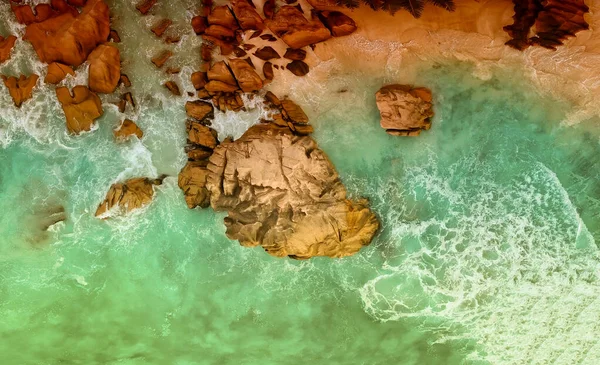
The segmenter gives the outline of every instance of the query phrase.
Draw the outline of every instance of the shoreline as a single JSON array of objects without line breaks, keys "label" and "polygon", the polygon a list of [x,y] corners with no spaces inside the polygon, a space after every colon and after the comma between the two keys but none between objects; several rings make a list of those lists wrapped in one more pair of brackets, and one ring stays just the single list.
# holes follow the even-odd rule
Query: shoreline
[{"label": "shoreline", "polygon": [[[512,23],[513,5],[509,0],[475,2],[467,0],[458,0],[456,12],[449,12],[428,4],[420,19],[413,18],[408,12],[400,11],[395,16],[363,6],[357,9],[331,8],[344,12],[356,22],[358,29],[353,34],[319,43],[306,59],[311,68],[306,81],[286,73],[279,74],[267,88],[277,94],[293,93],[315,84],[322,84],[334,74],[368,74],[371,78],[402,79],[402,83],[411,78],[415,68],[428,61],[442,59],[472,62],[476,68],[476,75],[482,79],[489,78],[495,67],[514,67],[520,69],[541,94],[569,102],[575,108],[567,114],[566,125],[573,125],[600,115],[600,105],[595,101],[600,94],[600,35],[595,26],[600,23],[600,4],[588,4],[590,12],[585,18],[590,24],[590,30],[580,32],[555,51],[537,47],[531,47],[521,52],[504,45],[510,38],[501,27]],[[390,78],[390,69],[403,70]]]}]

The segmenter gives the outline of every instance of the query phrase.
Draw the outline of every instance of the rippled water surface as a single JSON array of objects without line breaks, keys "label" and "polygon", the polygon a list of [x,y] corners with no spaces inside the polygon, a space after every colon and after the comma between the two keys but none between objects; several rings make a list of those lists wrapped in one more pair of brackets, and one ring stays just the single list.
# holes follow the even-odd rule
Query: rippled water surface
[{"label": "rippled water surface", "polygon": [[[600,360],[600,277],[598,245],[600,238],[600,151],[598,121],[592,120],[571,128],[560,124],[571,106],[543,98],[521,81],[516,70],[498,70],[486,81],[473,76],[473,66],[442,61],[425,64],[411,81],[433,89],[436,115],[432,129],[415,138],[390,137],[379,126],[373,93],[384,83],[406,82],[397,69],[386,75],[343,74],[330,81],[329,91],[301,88],[292,96],[308,111],[316,130],[313,136],[332,159],[351,195],[368,197],[384,228],[370,246],[351,258],[298,261],[270,257],[259,249],[243,248],[224,236],[223,215],[207,210],[187,210],[175,176],[185,162],[184,100],[169,98],[160,86],[161,73],[152,69],[143,47],[134,47],[135,41],[150,49],[151,34],[137,34],[146,24],[129,24],[117,15],[113,22],[123,34],[124,71],[131,75],[140,109],[129,112],[145,132],[143,140],[117,146],[111,135],[120,118],[108,95],[104,100],[105,113],[95,132],[75,138],[66,135],[63,117],[50,86],[39,85],[32,100],[16,111],[5,88],[0,88],[0,364],[434,364],[598,364]],[[171,175],[158,190],[152,205],[127,217],[102,222],[92,215],[112,182],[136,176],[156,176],[163,173]],[[214,125],[222,135],[239,135],[263,113],[259,108],[244,114],[218,114]],[[20,42],[13,60],[0,67],[2,73],[43,72],[26,43]],[[181,86],[196,66],[194,53],[181,50]],[[68,220],[44,231],[49,211],[63,205]],[[3,14],[2,31],[20,29]],[[113,4],[123,15],[132,10],[130,2]],[[190,35],[180,47],[197,47],[199,41]],[[179,13],[186,22],[192,12]]]}]

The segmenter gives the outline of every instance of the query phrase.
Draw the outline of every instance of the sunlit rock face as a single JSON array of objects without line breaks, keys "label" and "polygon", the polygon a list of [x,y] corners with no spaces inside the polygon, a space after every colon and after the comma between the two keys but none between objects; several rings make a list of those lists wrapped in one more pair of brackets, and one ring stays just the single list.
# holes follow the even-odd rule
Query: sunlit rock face
[{"label": "sunlit rock face", "polygon": [[381,127],[385,129],[388,134],[402,136],[418,136],[422,130],[428,130],[431,126],[431,119],[434,115],[431,102],[432,98],[431,92],[425,88],[414,88],[408,85],[389,85],[381,88],[376,94],[376,98],[377,106],[380,112],[381,119],[380,121]]},{"label": "sunlit rock face", "polygon": [[209,160],[206,186],[211,195],[210,202],[213,209],[230,213],[225,220],[228,236],[239,241],[244,246],[261,246],[271,255],[304,259],[316,256],[342,257],[354,254],[362,247],[370,243],[379,226],[377,217],[369,210],[367,200],[350,200],[346,198],[346,191],[335,169],[325,154],[311,137],[294,135],[288,127],[280,127],[273,124],[262,124],[251,127],[240,139],[233,142],[225,142],[218,146]]}]

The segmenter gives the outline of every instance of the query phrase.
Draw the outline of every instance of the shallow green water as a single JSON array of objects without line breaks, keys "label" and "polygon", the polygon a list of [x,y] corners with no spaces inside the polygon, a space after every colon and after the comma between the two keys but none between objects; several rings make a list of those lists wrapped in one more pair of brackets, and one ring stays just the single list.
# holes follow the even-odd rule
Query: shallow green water
[{"label": "shallow green water", "polygon": [[[223,215],[207,210],[187,210],[175,176],[167,178],[150,207],[129,216],[101,222],[92,215],[112,181],[137,176],[175,175],[185,162],[183,101],[167,99],[157,83],[140,76],[155,72],[139,59],[123,66],[133,79],[141,108],[134,116],[146,134],[143,140],[117,146],[110,135],[119,118],[107,99],[98,131],[76,138],[66,136],[63,118],[48,86],[42,86],[35,99],[17,113],[4,89],[0,90],[0,270],[0,364],[528,364],[596,364],[600,362],[599,266],[600,218],[600,133],[594,120],[577,127],[563,127],[560,123],[570,106],[542,98],[519,81],[518,72],[499,69],[491,80],[476,79],[470,65],[445,63],[424,66],[415,81],[434,90],[436,111],[433,128],[418,138],[391,138],[379,126],[373,93],[384,83],[406,81],[401,78],[344,75],[331,81],[334,92],[337,82],[348,91],[293,95],[306,108],[316,129],[314,137],[333,161],[352,195],[368,197],[384,228],[372,244],[353,257],[337,260],[320,258],[302,262],[270,257],[259,249],[244,248],[224,237]],[[239,134],[261,114],[258,109],[242,115],[217,115],[216,126],[221,134]],[[44,234],[39,227],[46,207],[64,205],[69,219]],[[1,72],[38,68],[35,63],[10,61]],[[131,33],[121,31],[128,60],[137,52],[126,38],[136,30],[131,24]],[[23,55],[32,51],[21,44]],[[193,69],[183,70],[182,79]]]}]

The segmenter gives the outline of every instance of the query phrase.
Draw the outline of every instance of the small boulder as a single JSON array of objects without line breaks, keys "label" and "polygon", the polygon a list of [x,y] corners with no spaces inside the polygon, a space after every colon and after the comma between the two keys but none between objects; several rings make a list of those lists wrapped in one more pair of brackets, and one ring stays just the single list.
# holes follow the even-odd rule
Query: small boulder
[{"label": "small boulder", "polygon": [[237,80],[239,86],[243,92],[251,92],[256,91],[262,89],[263,85],[262,79],[260,77],[256,72],[253,67],[248,64],[245,60],[239,59],[232,59],[229,64],[234,75]]},{"label": "small boulder", "polygon": [[281,57],[280,56],[273,48],[269,46],[265,46],[255,51],[254,56],[265,61],[268,61],[272,59],[278,59]]},{"label": "small boulder", "polygon": [[212,118],[213,112],[213,106],[209,103],[205,102],[201,100],[197,100],[193,101],[189,101],[185,104],[185,108],[187,116],[196,120],[201,121],[207,118]]},{"label": "small boulder", "polygon": [[434,115],[431,100],[431,91],[425,88],[414,88],[409,85],[396,85],[383,86],[376,94],[376,101],[381,117],[380,124],[390,135],[407,136],[418,136],[422,130],[428,130],[431,126],[431,119]]},{"label": "small boulder", "polygon": [[181,93],[179,88],[177,84],[173,81],[167,81],[164,85],[173,95],[177,96],[181,96]]},{"label": "small boulder", "polygon": [[11,55],[11,51],[17,39],[14,35],[10,35],[9,36],[5,38],[1,36],[0,37],[0,64],[1,64],[10,59]]},{"label": "small boulder", "polygon": [[288,59],[293,60],[303,61],[306,57],[306,51],[302,49],[298,49],[288,48],[287,49],[284,55],[284,58]]},{"label": "small boulder", "polygon": [[281,104],[282,111],[287,119],[291,122],[295,124],[306,124],[310,121],[307,116],[300,106],[298,106],[293,100],[285,99],[280,102]]},{"label": "small boulder", "polygon": [[8,77],[1,75],[5,85],[8,89],[11,96],[16,107],[20,108],[23,103],[24,102],[32,97],[32,91],[36,84],[39,77],[33,74],[28,77],[21,75],[18,79],[15,77]]},{"label": "small boulder", "polygon": [[112,93],[118,85],[121,76],[120,69],[120,54],[117,48],[106,44],[102,44],[97,47],[90,55],[88,58],[89,66],[89,72],[88,83],[90,90],[99,93]]},{"label": "small boulder", "polygon": [[303,61],[297,60],[295,60],[286,65],[287,69],[297,76],[302,76],[306,75],[309,71],[309,66]]},{"label": "small boulder", "polygon": [[213,81],[220,81],[226,84],[238,87],[237,86],[237,83],[230,69],[224,61],[218,61],[208,70],[207,74],[208,80]]},{"label": "small boulder", "polygon": [[143,136],[143,131],[138,127],[136,123],[126,118],[119,127],[113,131],[115,138],[119,142],[123,142],[129,140],[130,137],[135,135],[140,140]]},{"label": "small boulder", "polygon": [[143,15],[146,15],[155,4],[158,0],[142,0],[136,5],[136,9]]},{"label": "small boulder", "polygon": [[207,73],[199,71],[197,72],[192,73],[191,78],[192,85],[194,86],[195,90],[199,90],[205,87],[205,86],[208,81],[207,77]]},{"label": "small boulder", "polygon": [[60,83],[68,74],[74,76],[75,74],[72,67],[56,62],[54,62],[48,65],[48,71],[45,77],[44,81],[45,83],[56,84]]},{"label": "small boulder", "polygon": [[239,24],[242,30],[263,30],[265,27],[262,19],[253,6],[246,0],[232,0],[232,9]]},{"label": "small boulder", "polygon": [[56,88],[56,94],[59,101],[65,114],[66,118],[67,129],[69,133],[77,135],[85,131],[90,131],[96,119],[102,115],[103,111],[100,98],[95,93],[91,91],[85,86],[78,85],[74,87],[71,94],[68,88],[64,87],[60,87]]},{"label": "small boulder", "polygon": [[217,137],[217,133],[215,130],[196,121],[187,121],[186,126],[188,133],[188,139],[189,143],[207,148],[212,150],[217,146],[218,142]]},{"label": "small boulder", "polygon": [[122,183],[116,183],[111,186],[103,202],[98,207],[95,214],[96,217],[107,218],[113,213],[120,214],[127,213],[145,206],[152,202],[154,193],[154,186],[162,184],[164,177],[156,179],[142,178],[130,179]]},{"label": "small boulder", "polygon": [[171,26],[173,22],[169,19],[164,19],[160,20],[151,30],[157,37],[162,37],[162,36],[169,26]]},{"label": "small boulder", "polygon": [[224,27],[228,28],[232,30],[238,29],[237,23],[229,7],[224,5],[215,7],[208,16],[208,24],[213,25],[220,25]]},{"label": "small boulder", "polygon": [[272,63],[267,61],[263,65],[263,74],[266,80],[273,80],[274,76],[273,66]]},{"label": "small boulder", "polygon": [[191,23],[192,27],[194,31],[197,35],[200,35],[204,33],[208,27],[208,22],[206,17],[200,16],[196,16],[192,18]]},{"label": "small boulder", "polygon": [[319,17],[325,26],[330,30],[331,34],[335,37],[339,37],[348,35],[354,32],[357,28],[356,24],[353,19],[346,15],[338,11],[324,11],[319,13]]},{"label": "small boulder", "polygon": [[297,49],[329,39],[332,36],[330,32],[317,17],[309,21],[305,18],[302,12],[293,6],[286,5],[281,7],[274,16],[272,20],[268,20],[267,24],[270,30],[282,39],[289,47]]},{"label": "small boulder", "polygon": [[164,50],[152,59],[151,62],[158,68],[162,68],[162,67],[167,61],[167,60],[173,56],[173,53],[169,50]]}]

